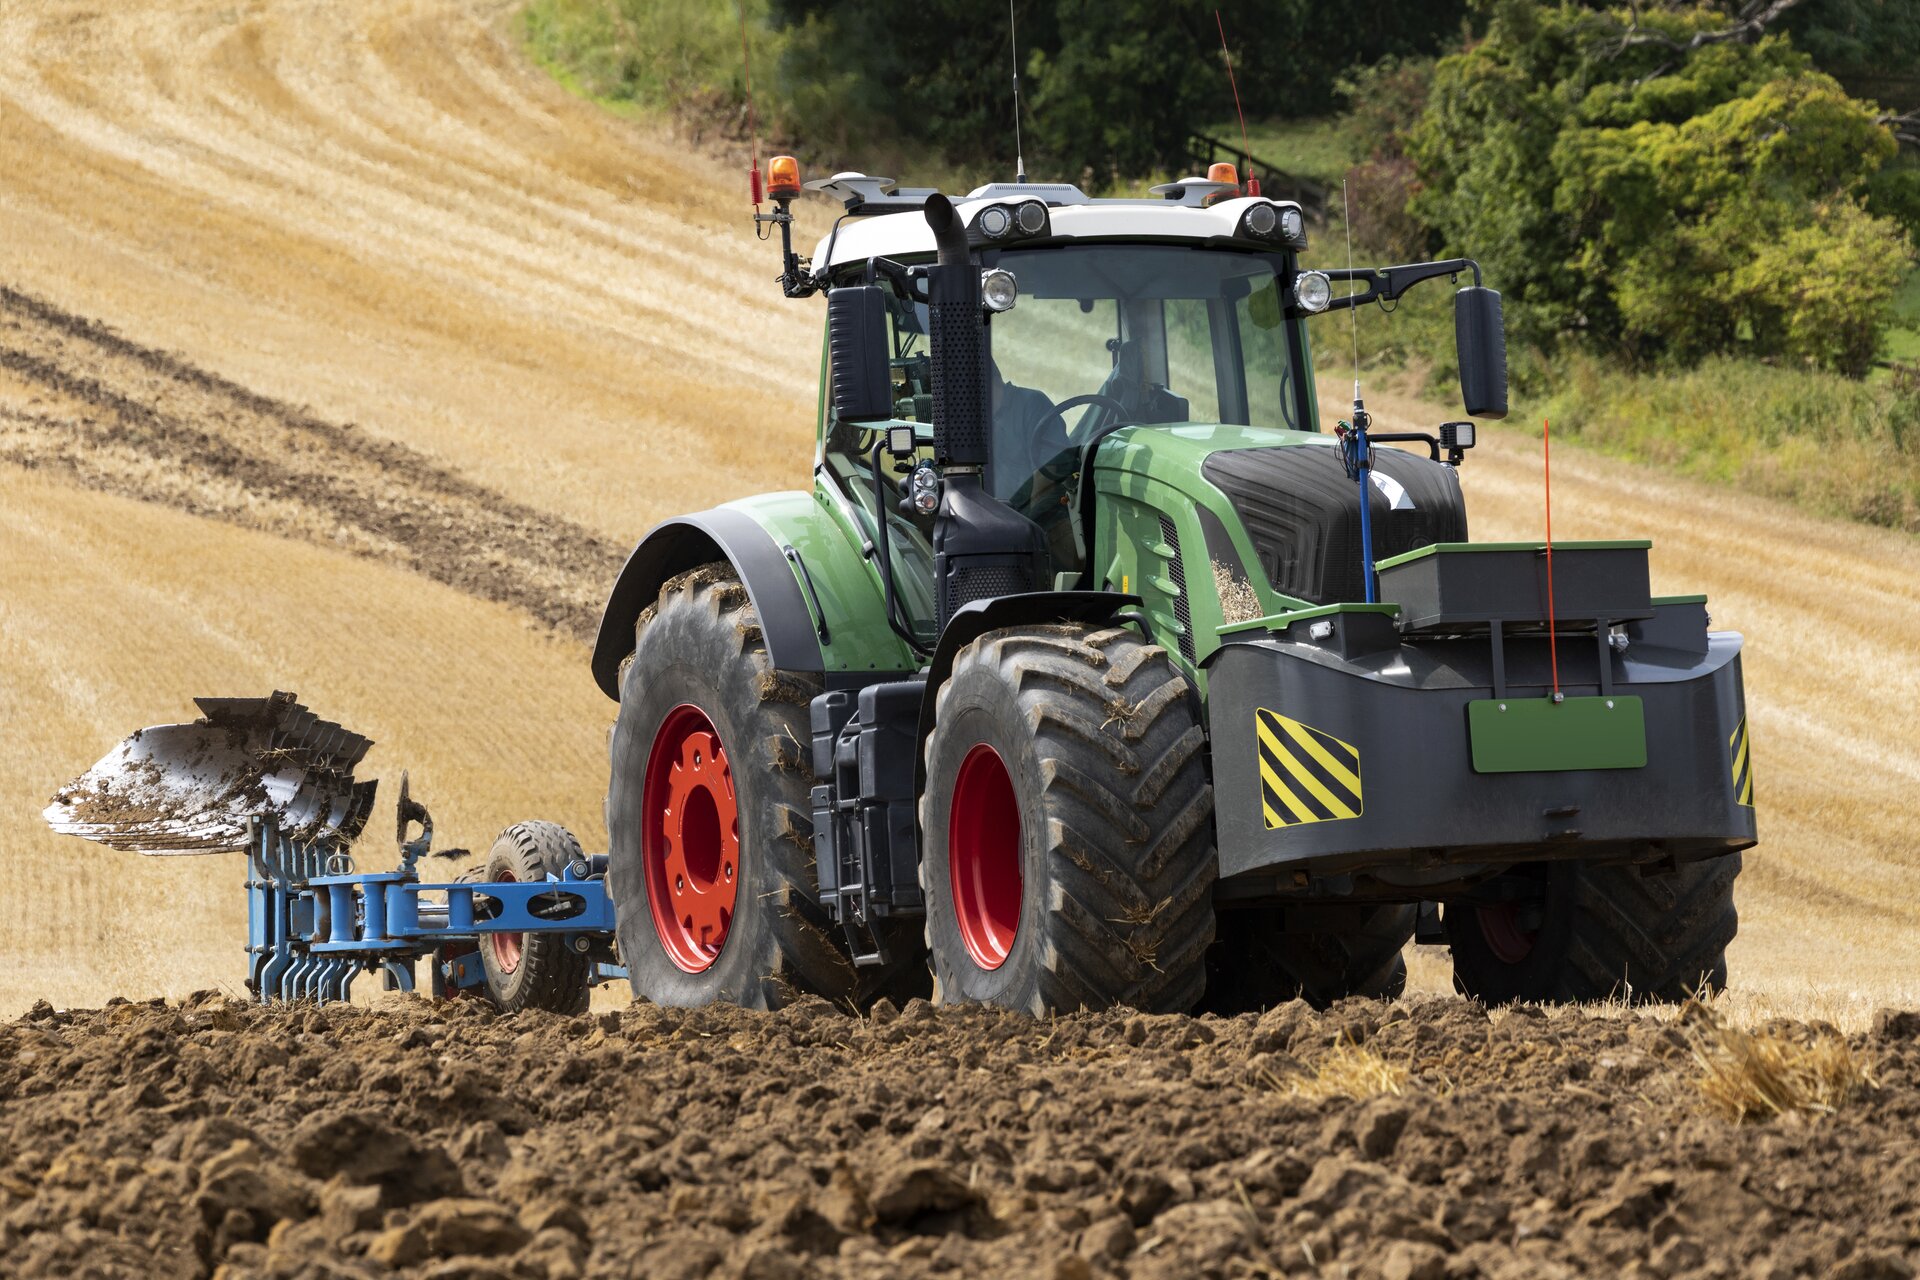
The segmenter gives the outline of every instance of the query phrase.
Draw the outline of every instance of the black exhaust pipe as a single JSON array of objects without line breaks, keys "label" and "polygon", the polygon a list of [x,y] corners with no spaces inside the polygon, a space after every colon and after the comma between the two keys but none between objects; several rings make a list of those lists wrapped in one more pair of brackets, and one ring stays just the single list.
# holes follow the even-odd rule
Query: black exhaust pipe
[{"label": "black exhaust pipe", "polygon": [[979,273],[973,263],[965,232],[949,198],[937,193],[927,198],[923,213],[937,244],[937,262],[928,272],[932,399],[936,461],[941,467],[985,467],[990,456],[990,417],[987,338],[981,303]]},{"label": "black exhaust pipe", "polygon": [[979,269],[974,262],[963,226],[948,198],[937,194],[928,197],[923,212],[937,244],[937,262],[928,271],[929,319],[935,454],[943,473],[941,500],[935,519],[934,534],[937,621],[942,633],[957,610],[975,601],[1031,592],[1048,585],[1046,540],[1038,525],[989,492],[985,482],[991,447],[990,370],[987,327],[982,306]]}]

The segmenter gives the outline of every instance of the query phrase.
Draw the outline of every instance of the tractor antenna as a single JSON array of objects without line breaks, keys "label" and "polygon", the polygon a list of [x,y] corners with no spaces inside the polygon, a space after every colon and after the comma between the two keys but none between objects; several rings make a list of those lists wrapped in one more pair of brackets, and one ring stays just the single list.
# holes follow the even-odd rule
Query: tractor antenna
[{"label": "tractor antenna", "polygon": [[1256,197],[1261,194],[1258,179],[1254,172],[1243,110],[1237,91],[1237,86],[1220,11],[1215,8],[1216,24],[1219,31],[1226,68],[1239,122],[1243,143],[1242,157],[1246,167],[1245,195]]},{"label": "tractor antenna", "polygon": [[[1364,406],[1358,358],[1357,307],[1350,305],[1354,382],[1352,423],[1340,423],[1340,439],[1347,472],[1358,484],[1363,600],[1370,604],[1378,601],[1371,533],[1371,457],[1369,437],[1370,415]],[[1342,178],[1343,216],[1348,264],[1347,279],[1353,280],[1350,200],[1347,181]]]},{"label": "tractor antenna", "polygon": [[[1349,310],[1352,341],[1354,384],[1354,399],[1356,410],[1360,408],[1362,400],[1360,373],[1358,359],[1357,320],[1358,306],[1351,306]],[[1350,280],[1353,266],[1350,199],[1347,179],[1343,177],[1342,184],[1343,208],[1343,226],[1346,243],[1347,266]]]},{"label": "tractor antenna", "polygon": [[743,0],[738,0],[737,7],[739,19],[745,78],[745,88],[752,160],[750,171],[750,194],[755,214],[757,235],[764,239],[767,232],[758,224],[760,206],[763,200],[763,186],[758,157],[757,123],[754,110],[749,43]]},{"label": "tractor antenna", "polygon": [[1017,49],[1017,22],[1015,12],[1014,0],[1008,0],[1012,74],[1014,120],[1016,136],[1016,182],[1024,185],[1027,181],[1021,136],[1019,63]]}]

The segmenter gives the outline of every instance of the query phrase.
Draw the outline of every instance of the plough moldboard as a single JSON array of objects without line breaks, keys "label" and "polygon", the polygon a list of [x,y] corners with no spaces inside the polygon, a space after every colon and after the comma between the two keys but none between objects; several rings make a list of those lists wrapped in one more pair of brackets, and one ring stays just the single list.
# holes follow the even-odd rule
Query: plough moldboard
[{"label": "plough moldboard", "polygon": [[249,989],[258,1000],[345,1001],[358,975],[379,971],[387,990],[414,990],[416,960],[431,957],[431,991],[441,997],[476,988],[501,1001],[496,976],[525,960],[529,936],[557,936],[561,948],[589,962],[575,968],[590,984],[626,976],[613,961],[614,912],[605,887],[605,856],[575,856],[535,880],[423,880],[419,867],[425,857],[459,858],[466,850],[432,851],[432,818],[401,778],[396,828],[399,862],[391,871],[361,871],[352,852],[373,807],[377,781],[356,781],[353,774],[371,740],[314,716],[289,692],[263,698],[195,700],[204,716],[195,722],[140,729],[56,795],[43,816],[55,830],[143,854],[175,855],[244,852],[247,862]]}]

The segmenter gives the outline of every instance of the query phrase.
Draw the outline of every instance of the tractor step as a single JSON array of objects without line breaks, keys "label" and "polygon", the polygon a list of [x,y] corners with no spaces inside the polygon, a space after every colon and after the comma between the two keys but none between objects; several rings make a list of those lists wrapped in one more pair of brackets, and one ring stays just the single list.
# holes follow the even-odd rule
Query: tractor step
[{"label": "tractor step", "polygon": [[821,902],[839,923],[856,966],[892,964],[883,921],[921,914],[916,788],[918,719],[925,687],[923,680],[881,682],[855,690],[834,690],[815,697],[811,703],[812,760],[815,779],[823,780],[812,789],[816,872]]}]

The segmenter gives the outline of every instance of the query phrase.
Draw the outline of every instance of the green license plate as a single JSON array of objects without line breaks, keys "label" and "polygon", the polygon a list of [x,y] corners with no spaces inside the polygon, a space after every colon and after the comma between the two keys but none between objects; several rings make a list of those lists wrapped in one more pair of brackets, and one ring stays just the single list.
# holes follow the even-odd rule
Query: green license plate
[{"label": "green license plate", "polygon": [[1479,700],[1468,703],[1468,723],[1473,769],[1480,773],[1589,770],[1642,768],[1647,762],[1644,716],[1640,698],[1618,696],[1570,697],[1557,704],[1547,698],[1515,698]]}]

